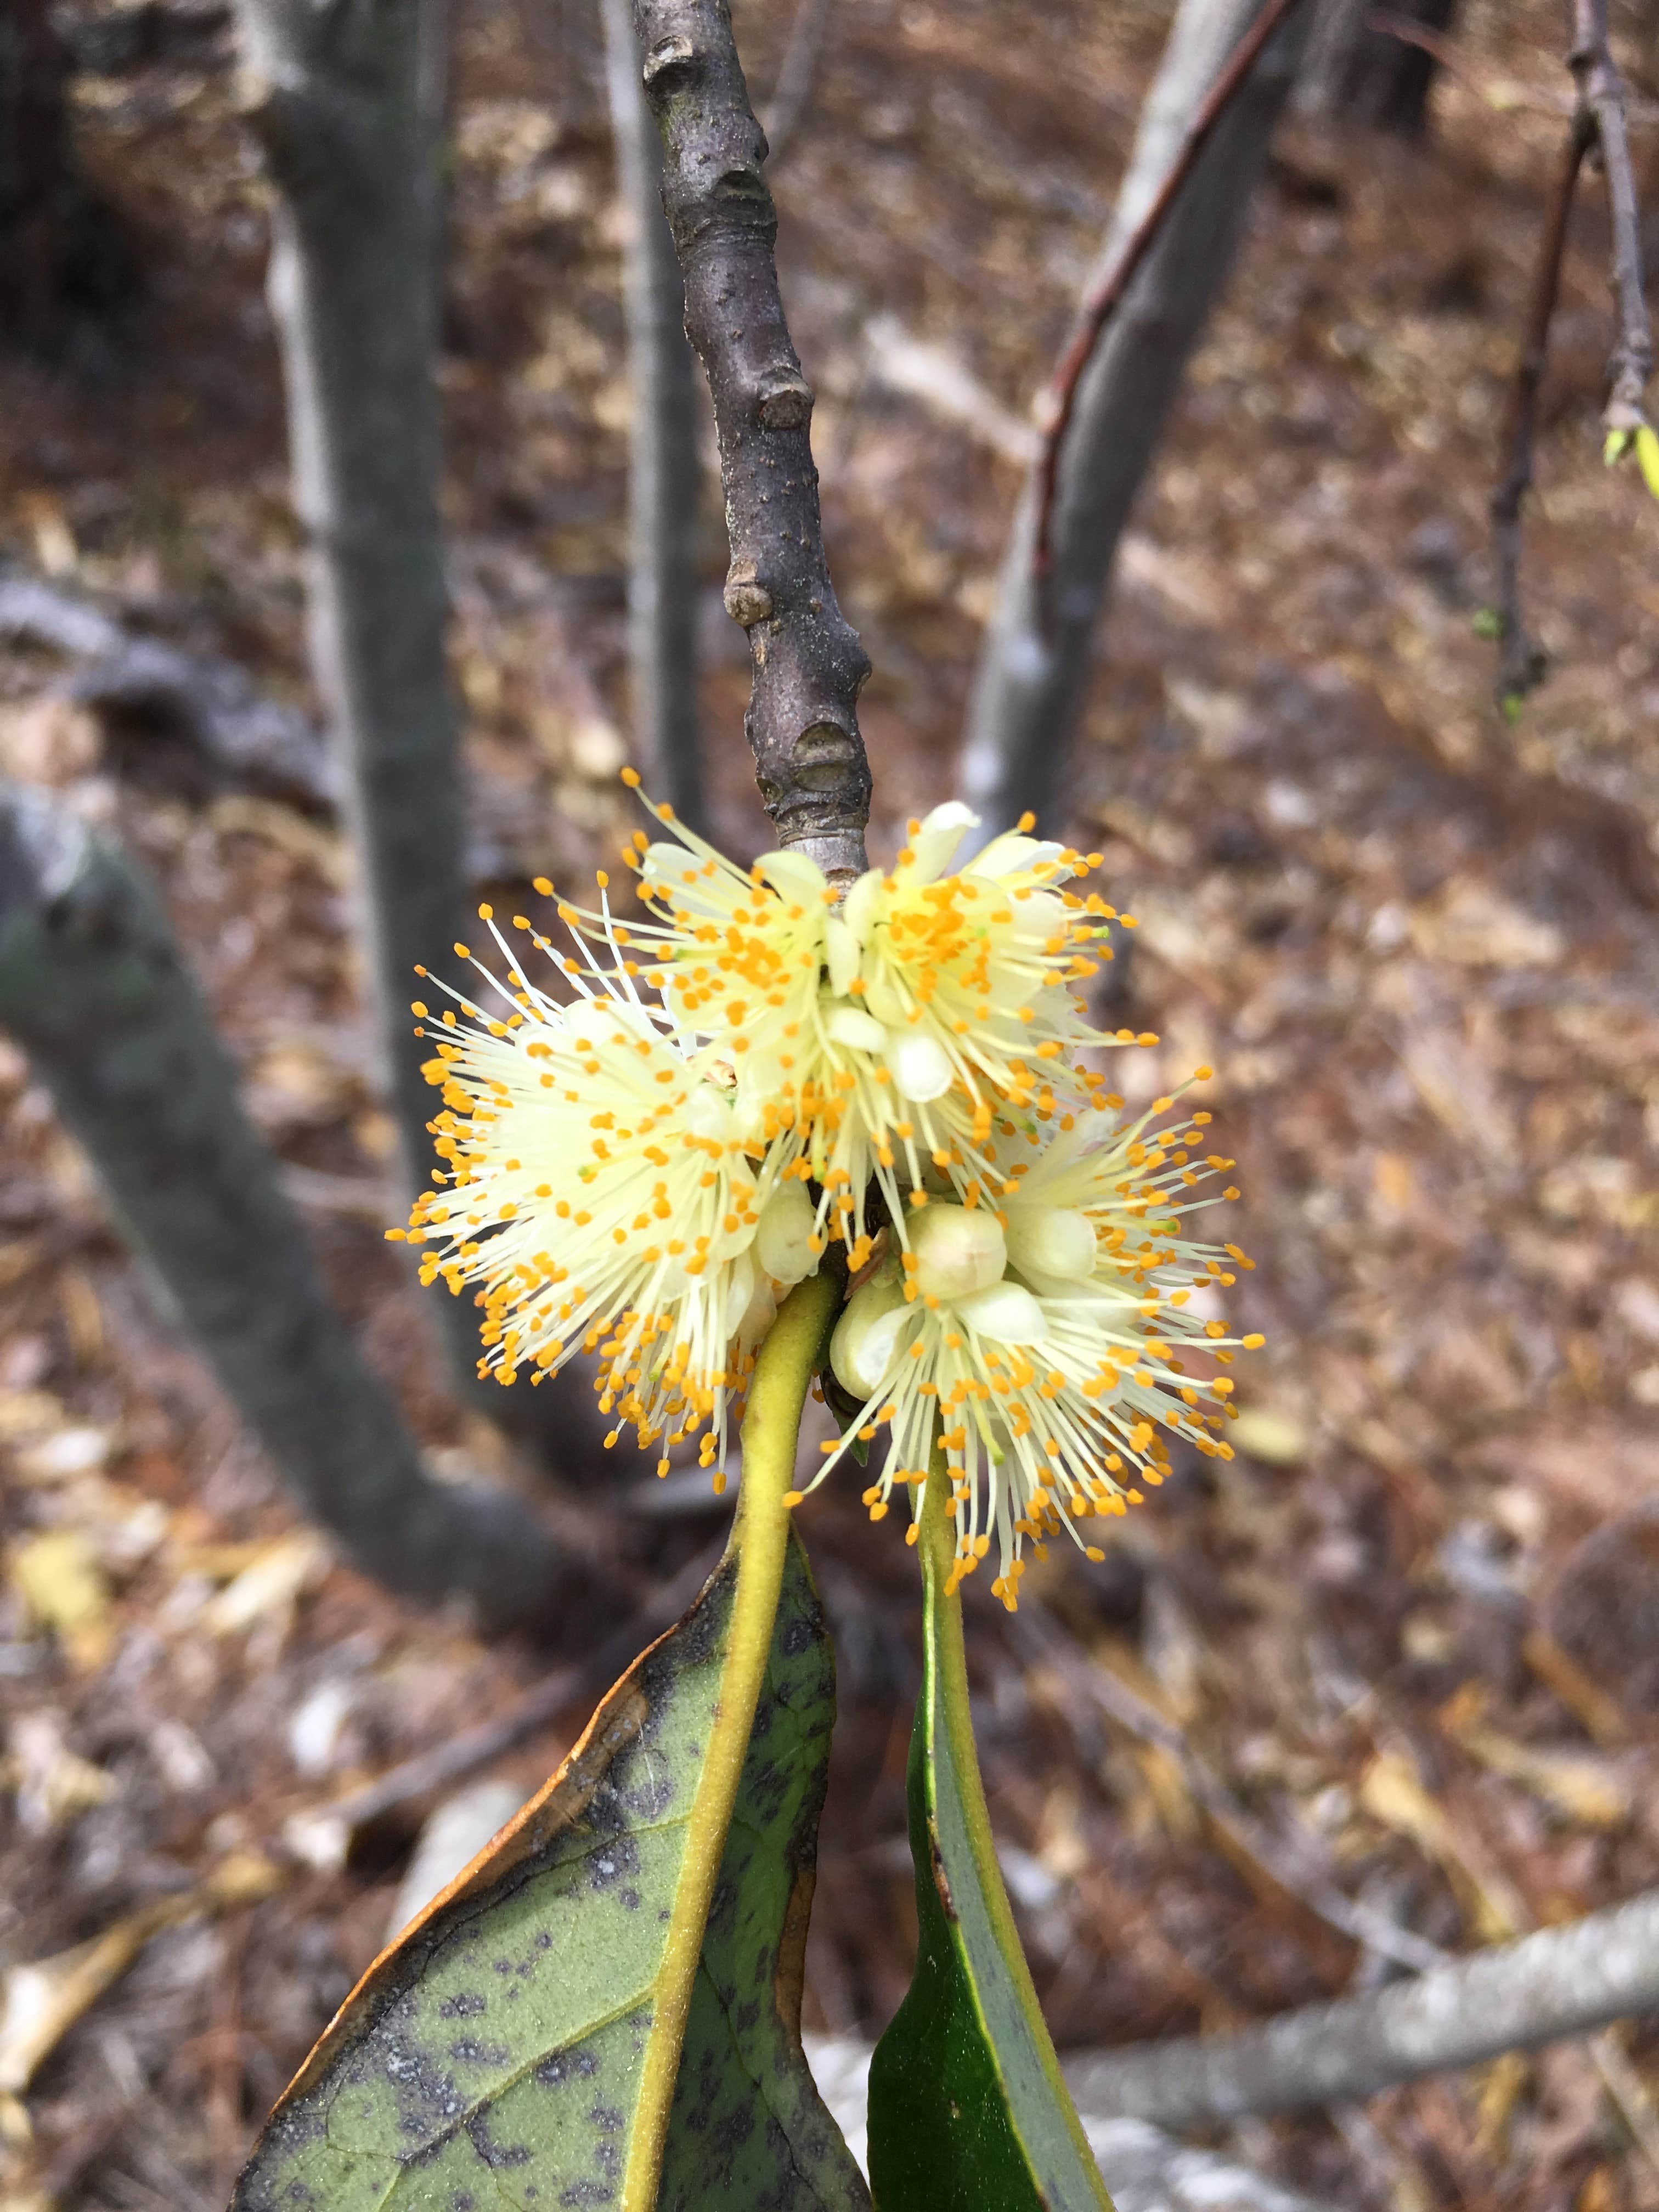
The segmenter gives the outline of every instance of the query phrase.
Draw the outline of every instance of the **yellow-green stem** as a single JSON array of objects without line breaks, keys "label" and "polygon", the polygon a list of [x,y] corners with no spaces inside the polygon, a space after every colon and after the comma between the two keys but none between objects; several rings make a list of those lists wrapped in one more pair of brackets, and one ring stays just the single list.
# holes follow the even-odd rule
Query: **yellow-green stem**
[{"label": "yellow-green stem", "polygon": [[975,1743],[970,1710],[961,1592],[948,1588],[957,1545],[950,1474],[942,1453],[935,1449],[931,1471],[920,1498],[918,1540],[923,1573],[925,1631],[931,1679],[927,1684],[928,1746],[938,1774],[936,1742],[941,1728],[947,1737],[963,1825],[994,1941],[1014,1986],[1043,2071],[1083,2160],[1083,2170],[1092,2178],[1097,2170],[1063,2081],[1002,1881]]},{"label": "yellow-green stem", "polygon": [[790,1532],[790,1510],[782,1502],[793,1486],[799,1423],[823,1332],[841,1290],[840,1279],[828,1269],[797,1286],[783,1304],[759,1352],[742,1431],[742,1486],[727,1556],[737,1558],[737,1579],[719,1703],[693,1801],[687,1851],[676,1892],[622,2193],[622,2212],[653,2212],[684,2033],[708,1917],[769,1651]]}]

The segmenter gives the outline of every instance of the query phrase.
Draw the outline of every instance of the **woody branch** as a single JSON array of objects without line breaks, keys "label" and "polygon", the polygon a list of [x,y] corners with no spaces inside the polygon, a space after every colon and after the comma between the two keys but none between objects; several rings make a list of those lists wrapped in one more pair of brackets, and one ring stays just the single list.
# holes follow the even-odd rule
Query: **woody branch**
[{"label": "woody branch", "polygon": [[814,398],[788,334],[774,258],[777,215],[762,172],[767,141],[751,111],[725,0],[634,0],[644,87],[664,144],[664,201],[684,280],[687,331],[708,379],[714,409],[731,554],[724,604],[749,635],[753,682],[745,725],[763,799],[783,846],[800,850],[842,884],[863,871],[871,782],[855,707],[870,662],[836,602],[826,562],[809,425]]}]

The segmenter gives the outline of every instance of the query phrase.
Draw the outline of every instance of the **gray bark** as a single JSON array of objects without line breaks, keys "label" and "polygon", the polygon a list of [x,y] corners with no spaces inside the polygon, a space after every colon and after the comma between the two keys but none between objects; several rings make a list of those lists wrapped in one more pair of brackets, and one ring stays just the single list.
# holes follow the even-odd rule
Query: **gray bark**
[{"label": "gray bark", "polygon": [[732,558],[724,590],[726,610],[750,635],[752,693],[745,721],[762,798],[782,846],[801,850],[842,886],[863,872],[871,783],[855,705],[870,664],[836,599],[825,555],[809,426],[814,398],[788,334],[773,255],[777,215],[763,173],[767,143],[750,107],[726,0],[633,0],[645,93],[664,144],[664,203],[684,282],[688,333],[704,366],[714,404]]},{"label": "gray bark", "polygon": [[457,763],[457,718],[444,657],[447,601],[439,508],[440,412],[434,375],[438,288],[441,0],[236,0],[245,68],[244,110],[261,143],[275,191],[269,289],[286,379],[294,499],[307,542],[313,666],[344,761],[380,1043],[400,1134],[404,1181],[412,1190],[426,1174],[432,1104],[409,1011],[416,963],[444,968],[464,910],[463,811]]},{"label": "gray bark", "polygon": [[300,1222],[239,1102],[234,1072],[177,949],[155,892],[128,861],[40,793],[0,786],[0,1019],[31,1057],[65,1125],[85,1149],[152,1281],[201,1350],[222,1388],[316,1518],[337,1535],[358,1565],[394,1589],[422,1599],[466,1592],[487,1624],[579,1635],[592,1625],[608,1593],[586,1564],[559,1558],[549,1536],[510,1496],[431,1481],[385,1387],[362,1364],[323,1287]]},{"label": "gray bark", "polygon": [[1659,2008],[1659,1892],[1649,1892],[1624,1905],[1486,1951],[1370,1995],[1303,2009],[1238,2034],[1183,2039],[1068,2058],[1063,2069],[1079,2109],[1095,2114],[1130,2116],[1170,2128],[1340,2104],[1430,2075],[1469,2067],[1512,2050],[1530,2050]]},{"label": "gray bark", "polygon": [[[1295,97],[1298,111],[1331,121],[1357,121],[1407,137],[1421,137],[1428,129],[1430,94],[1437,72],[1435,58],[1424,46],[1370,25],[1370,0],[1322,0],[1315,11],[1306,65]],[[1387,12],[1434,34],[1444,35],[1453,29],[1456,0],[1394,0]]]},{"label": "gray bark", "polygon": [[624,270],[631,385],[629,624],[633,723],[646,788],[696,830],[705,828],[696,688],[697,545],[701,489],[695,362],[684,330],[684,296],[678,264],[661,204],[661,142],[643,95],[630,0],[604,0],[608,88],[620,187],[627,220]]},{"label": "gray bark", "polygon": [[[1179,389],[1182,368],[1231,271],[1302,46],[1305,10],[1297,10],[1273,40],[1208,143],[1085,369],[1060,459],[1049,530],[1050,573],[1042,588],[1035,567],[1041,497],[1034,473],[1017,517],[975,682],[961,774],[963,796],[984,816],[983,837],[1009,825],[1028,807],[1042,815],[1054,800],[1087,691],[1095,635],[1120,538]],[[1260,10],[1261,0],[1182,0],[1139,127],[1107,241],[1087,289],[1102,283],[1153,201],[1208,90]]]}]

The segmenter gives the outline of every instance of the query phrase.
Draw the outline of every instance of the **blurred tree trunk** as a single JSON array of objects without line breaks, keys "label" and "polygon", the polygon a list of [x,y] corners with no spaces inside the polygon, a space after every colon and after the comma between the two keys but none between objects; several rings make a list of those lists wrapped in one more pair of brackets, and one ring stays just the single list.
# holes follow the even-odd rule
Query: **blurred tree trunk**
[{"label": "blurred tree trunk", "polygon": [[646,787],[695,829],[705,828],[696,686],[698,509],[701,492],[695,360],[684,331],[684,297],[679,267],[660,198],[662,146],[642,92],[641,58],[629,0],[604,0],[608,87],[618,177],[627,224],[624,257],[631,396],[629,599],[632,722]]},{"label": "blurred tree trunk", "polygon": [[269,289],[286,375],[294,499],[307,542],[310,638],[314,671],[344,757],[380,1032],[410,1188],[424,1177],[431,1104],[409,1010],[417,963],[441,969],[460,924],[465,890],[457,714],[446,662],[447,596],[439,508],[440,412],[434,375],[438,292],[441,0],[237,0],[248,72],[246,106],[276,188]]},{"label": "blurred tree trunk", "polygon": [[574,1643],[599,1625],[617,1593],[588,1563],[568,1556],[511,1495],[431,1480],[386,1387],[362,1365],[318,1274],[305,1232],[240,1101],[235,1074],[149,884],[117,848],[102,844],[42,793],[0,786],[0,1019],[28,1054],[66,1126],[85,1149],[155,1289],[202,1352],[220,1384],[316,1519],[337,1535],[356,1564],[393,1589],[428,1601],[465,1592],[489,1627],[520,1627]]},{"label": "blurred tree trunk", "polygon": [[1368,19],[1375,11],[1395,15],[1433,34],[1449,35],[1455,21],[1456,0],[1392,0],[1379,12],[1376,0],[1325,0],[1316,8],[1297,97],[1300,111],[1329,119],[1351,118],[1407,137],[1420,137],[1427,129],[1429,98],[1438,64],[1422,46],[1385,30],[1371,27]]},{"label": "blurred tree trunk", "polygon": [[106,315],[129,301],[135,289],[135,271],[119,222],[89,189],[76,160],[67,96],[73,60],[52,23],[48,0],[8,0],[0,15],[0,337],[38,350],[55,349],[63,338],[73,311]]},{"label": "blurred tree trunk", "polygon": [[[276,189],[269,289],[286,375],[293,497],[307,540],[312,665],[343,759],[381,1059],[398,1124],[405,1188],[420,1188],[428,1170],[433,1100],[410,1011],[417,964],[452,975],[465,898],[465,814],[458,757],[458,717],[446,662],[447,594],[439,502],[441,422],[435,378],[442,205],[440,172],[444,42],[442,0],[235,0],[245,64],[244,104]],[[459,1305],[445,1313],[458,1372],[471,1376],[477,1354],[475,1314]]]},{"label": "blurred tree trunk", "polygon": [[[1084,372],[1060,460],[1048,531],[1051,565],[1045,591],[1036,574],[1041,484],[1034,473],[1018,511],[975,681],[961,776],[963,794],[984,817],[983,836],[1010,824],[1028,807],[1041,814],[1054,803],[1085,698],[1097,629],[1119,540],[1179,389],[1183,368],[1231,270],[1302,46],[1305,10],[1297,10],[1273,38],[1205,147]],[[1182,0],[1146,106],[1109,233],[1085,291],[1094,290],[1152,205],[1206,94],[1260,12],[1261,0]]]},{"label": "blurred tree trunk", "polygon": [[73,177],[66,100],[69,59],[51,24],[46,0],[11,0],[0,27],[0,307],[10,328],[28,343],[38,342],[51,324],[58,298],[63,230]]}]

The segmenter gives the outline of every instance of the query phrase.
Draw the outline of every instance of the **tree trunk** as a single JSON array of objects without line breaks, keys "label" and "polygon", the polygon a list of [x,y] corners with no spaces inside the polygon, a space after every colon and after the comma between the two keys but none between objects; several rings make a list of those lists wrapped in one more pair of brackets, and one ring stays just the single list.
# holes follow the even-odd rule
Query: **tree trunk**
[{"label": "tree trunk", "polygon": [[695,829],[705,828],[696,690],[697,544],[701,479],[694,358],[684,331],[684,297],[673,241],[661,206],[661,141],[643,96],[630,0],[604,0],[608,88],[620,187],[628,224],[624,253],[631,396],[629,514],[629,646],[633,724],[645,786]]},{"label": "tree trunk", "polygon": [[427,1600],[465,1591],[490,1627],[526,1626],[572,1642],[598,1625],[615,1597],[585,1562],[560,1558],[548,1534],[509,1496],[431,1481],[385,1387],[362,1366],[319,1277],[303,1230],[240,1102],[234,1070],[179,953],[154,891],[127,860],[39,793],[0,787],[0,1019],[28,1053],[67,1127],[86,1150],[155,1287],[198,1345],[221,1385],[317,1519],[337,1535],[357,1565],[395,1590]]},{"label": "tree trunk", "polygon": [[405,1183],[416,1188],[427,1171],[431,1097],[409,1010],[417,963],[441,971],[450,961],[465,896],[457,720],[445,659],[447,599],[439,508],[440,419],[435,380],[439,216],[438,0],[237,0],[248,79],[245,109],[262,143],[276,193],[269,287],[286,378],[294,498],[307,541],[313,667],[344,758],[381,1048],[398,1122]]},{"label": "tree trunk", "polygon": [[[1437,68],[1434,57],[1421,46],[1369,24],[1372,0],[1322,0],[1316,9],[1297,105],[1304,112],[1330,119],[1356,120],[1407,137],[1422,137],[1427,128],[1429,96]],[[1387,11],[1434,34],[1449,34],[1455,20],[1456,0],[1392,0]]]},{"label": "tree trunk", "polygon": [[[458,976],[453,945],[465,927],[464,813],[457,712],[446,660],[447,592],[440,509],[441,418],[435,374],[443,204],[440,173],[444,39],[444,0],[235,0],[245,67],[244,111],[262,146],[275,193],[268,290],[283,360],[294,501],[307,542],[310,659],[343,760],[381,1066],[398,1126],[403,1185],[412,1194],[430,1171],[433,1100],[410,1012],[417,966]],[[471,1306],[447,1302],[443,1322],[457,1382],[477,1389],[477,1326]]]},{"label": "tree trunk", "polygon": [[[1050,565],[1045,589],[1036,574],[1041,487],[1034,474],[1020,505],[976,678],[961,775],[962,793],[984,817],[983,837],[1011,824],[1027,807],[1042,814],[1054,804],[1086,696],[1095,635],[1119,540],[1180,386],[1182,371],[1232,266],[1277,118],[1291,82],[1303,37],[1301,10],[1273,39],[1208,142],[1085,370],[1062,450],[1048,526]],[[1087,289],[1102,281],[1153,203],[1207,91],[1259,12],[1261,0],[1182,0],[1140,125],[1107,241]]]},{"label": "tree trunk", "polygon": [[52,22],[48,0],[9,0],[0,17],[0,337],[34,349],[57,349],[74,313],[106,317],[132,300],[137,276],[118,222],[90,191],[76,161],[66,97],[72,59]]}]

